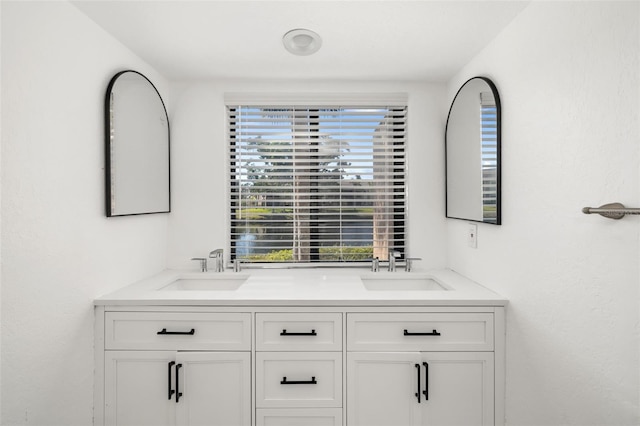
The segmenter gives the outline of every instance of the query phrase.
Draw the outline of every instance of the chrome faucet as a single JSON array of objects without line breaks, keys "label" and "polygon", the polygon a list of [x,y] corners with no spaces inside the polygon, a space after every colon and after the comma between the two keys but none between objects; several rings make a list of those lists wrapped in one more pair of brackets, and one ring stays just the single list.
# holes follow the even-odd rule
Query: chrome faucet
[{"label": "chrome faucet", "polygon": [[223,272],[224,270],[224,260],[223,249],[218,249],[211,251],[209,254],[209,258],[211,258],[215,259],[215,272]]},{"label": "chrome faucet", "polygon": [[401,256],[401,252],[397,250],[393,249],[389,249],[388,262],[388,271],[391,272],[395,272],[396,270],[396,257],[400,257]]},{"label": "chrome faucet", "polygon": [[201,272],[207,272],[207,259],[205,258],[195,258],[195,257],[190,260],[198,261],[200,262],[200,266]]}]

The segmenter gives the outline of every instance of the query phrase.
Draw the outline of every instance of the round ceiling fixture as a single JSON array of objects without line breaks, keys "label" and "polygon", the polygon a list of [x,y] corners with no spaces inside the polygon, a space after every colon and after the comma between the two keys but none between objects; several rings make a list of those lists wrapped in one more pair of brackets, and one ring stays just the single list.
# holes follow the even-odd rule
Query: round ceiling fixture
[{"label": "round ceiling fixture", "polygon": [[319,50],[322,44],[322,41],[319,35],[313,31],[306,29],[295,29],[286,33],[283,37],[283,43],[285,47],[290,53],[301,56],[311,55]]}]

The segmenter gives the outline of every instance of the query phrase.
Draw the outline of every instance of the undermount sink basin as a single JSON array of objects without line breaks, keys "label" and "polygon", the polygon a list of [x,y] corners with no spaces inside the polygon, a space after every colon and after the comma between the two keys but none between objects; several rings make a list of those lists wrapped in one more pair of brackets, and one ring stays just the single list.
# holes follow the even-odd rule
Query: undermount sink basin
[{"label": "undermount sink basin", "polygon": [[248,277],[244,276],[242,277],[196,277],[180,278],[158,289],[160,291],[232,291],[236,290],[246,281]]},{"label": "undermount sink basin", "polygon": [[406,278],[378,277],[361,277],[362,281],[365,288],[370,291],[445,291],[449,289],[432,278],[424,277]]}]

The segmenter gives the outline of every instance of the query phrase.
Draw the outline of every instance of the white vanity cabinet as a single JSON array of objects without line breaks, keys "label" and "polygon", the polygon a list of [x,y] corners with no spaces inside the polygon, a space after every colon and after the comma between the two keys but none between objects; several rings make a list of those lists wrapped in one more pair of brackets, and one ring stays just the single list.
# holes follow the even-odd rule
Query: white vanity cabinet
[{"label": "white vanity cabinet", "polygon": [[[504,426],[505,305],[508,301],[448,270],[442,276],[452,290],[440,292],[368,292],[360,281],[328,274],[316,283],[300,271],[300,288],[293,279],[265,278],[236,291],[156,291],[176,276],[144,282],[95,301],[95,359],[94,426],[193,425],[222,426]],[[274,285],[284,280],[288,285]]]},{"label": "white vanity cabinet", "polygon": [[[105,312],[103,321],[97,321],[104,324],[104,425],[132,425],[200,425],[223,426],[232,425],[251,426],[251,313],[131,312]],[[96,424],[102,424],[100,416],[96,416]]]},{"label": "white vanity cabinet", "polygon": [[495,424],[494,325],[493,313],[355,313],[347,315],[347,425],[352,426],[413,426],[446,425],[487,426]]}]

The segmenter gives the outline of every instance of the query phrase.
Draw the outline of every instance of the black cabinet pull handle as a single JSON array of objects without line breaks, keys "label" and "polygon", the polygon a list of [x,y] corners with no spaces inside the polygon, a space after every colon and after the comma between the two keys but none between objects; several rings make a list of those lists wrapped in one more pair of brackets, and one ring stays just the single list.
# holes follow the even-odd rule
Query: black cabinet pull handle
[{"label": "black cabinet pull handle", "polygon": [[176,364],[175,369],[175,373],[176,379],[175,377],[176,385],[176,389],[175,393],[176,397],[175,399],[176,403],[178,403],[181,396],[182,398],[183,394],[183,393],[179,391],[179,371],[181,367],[182,369],[182,364]]},{"label": "black cabinet pull handle", "polygon": [[429,370],[429,366],[427,362],[423,362],[423,366],[425,367],[425,389],[423,392],[425,399],[425,401],[428,401],[428,386]]},{"label": "black cabinet pull handle", "polygon": [[282,381],[279,383],[283,385],[302,384],[317,384],[317,382],[315,377],[314,375],[310,381],[287,381],[287,377],[283,377]]},{"label": "black cabinet pull handle", "polygon": [[420,332],[416,333],[408,332],[408,330],[406,329],[404,329],[404,336],[440,336],[441,334],[435,329],[434,328],[432,332]]},{"label": "black cabinet pull handle", "polygon": [[173,331],[168,331],[166,330],[168,329],[164,328],[162,330],[157,332],[158,335],[194,335],[196,330],[192,328],[190,331],[177,331],[171,332]]},{"label": "black cabinet pull handle", "polygon": [[418,403],[421,403],[421,398],[420,394],[421,390],[420,375],[420,366],[419,364],[415,364],[415,366],[417,370],[417,392],[414,394],[417,398]]},{"label": "black cabinet pull handle", "polygon": [[172,381],[171,377],[172,373],[172,368],[175,363],[176,362],[172,361],[168,363],[168,400],[171,400],[172,396],[175,391],[172,388]]},{"label": "black cabinet pull handle", "polygon": [[316,336],[317,334],[314,328],[313,330],[312,328],[311,332],[289,332],[285,329],[284,328],[280,334],[282,336]]}]

